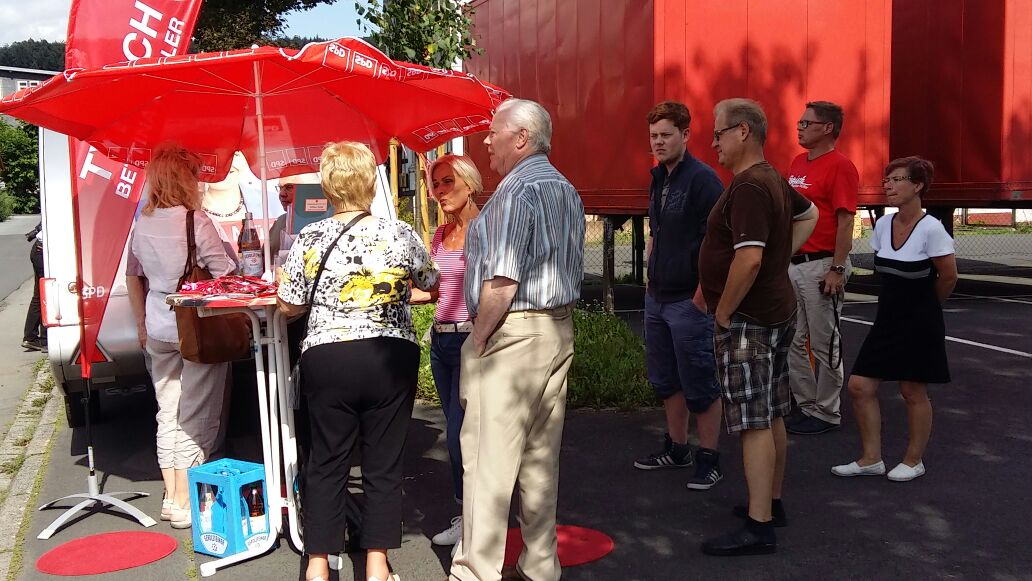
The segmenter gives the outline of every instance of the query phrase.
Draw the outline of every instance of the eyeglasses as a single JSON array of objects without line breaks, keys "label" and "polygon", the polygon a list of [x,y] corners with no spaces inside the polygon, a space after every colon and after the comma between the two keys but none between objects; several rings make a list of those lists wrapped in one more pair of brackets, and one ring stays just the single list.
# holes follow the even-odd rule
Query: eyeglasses
[{"label": "eyeglasses", "polygon": [[891,177],[886,177],[881,180],[881,184],[884,186],[889,184],[890,182],[897,183],[905,181],[912,181],[909,176],[889,176]]},{"label": "eyeglasses", "polygon": [[797,129],[802,130],[807,129],[810,125],[817,124],[828,124],[833,122],[820,121],[818,120],[801,120],[797,122]]},{"label": "eyeglasses", "polygon": [[735,124],[713,132],[714,140],[719,141],[724,133],[730,130],[737,128],[741,125],[741,121],[740,123]]}]

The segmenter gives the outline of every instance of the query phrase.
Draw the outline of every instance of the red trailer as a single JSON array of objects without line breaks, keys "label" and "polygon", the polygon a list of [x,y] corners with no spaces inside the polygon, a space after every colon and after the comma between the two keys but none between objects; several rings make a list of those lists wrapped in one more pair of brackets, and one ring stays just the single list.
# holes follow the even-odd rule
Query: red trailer
[{"label": "red trailer", "polygon": [[[861,205],[883,205],[880,183],[882,167],[893,157],[918,153],[937,163],[937,177],[928,199],[929,205],[1032,207],[1032,74],[1032,0],[499,0],[474,1],[476,35],[485,52],[467,62],[469,71],[524,98],[539,100],[554,117],[553,162],[580,190],[588,213],[628,216],[646,213],[650,157],[645,114],[659,100],[676,99],[686,102],[693,113],[689,151],[714,167],[718,166],[709,144],[715,102],[742,95],[760,101],[769,116],[768,158],[782,171],[799,151],[794,124],[807,100],[832,100],[845,106],[846,122],[839,146],[861,170]],[[487,167],[485,151],[477,138],[468,148],[480,167]],[[489,191],[498,178],[484,172]]]}]

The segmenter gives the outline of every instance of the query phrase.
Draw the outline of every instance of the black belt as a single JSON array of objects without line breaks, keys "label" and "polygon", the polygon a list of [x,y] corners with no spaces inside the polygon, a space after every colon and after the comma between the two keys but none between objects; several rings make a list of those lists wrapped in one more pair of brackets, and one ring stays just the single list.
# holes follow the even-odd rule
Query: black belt
[{"label": "black belt", "polygon": [[807,253],[802,253],[792,256],[791,261],[792,264],[800,264],[812,261],[819,260],[826,258],[830,258],[834,256],[834,252],[822,251],[817,252]]}]

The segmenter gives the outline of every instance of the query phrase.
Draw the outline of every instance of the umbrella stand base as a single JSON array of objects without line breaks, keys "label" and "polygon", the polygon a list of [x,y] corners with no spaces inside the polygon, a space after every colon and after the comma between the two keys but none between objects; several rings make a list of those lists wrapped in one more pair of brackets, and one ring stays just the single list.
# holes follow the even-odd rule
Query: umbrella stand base
[{"label": "umbrella stand base", "polygon": [[36,538],[45,540],[50,538],[66,523],[74,517],[81,511],[88,510],[92,514],[107,507],[126,513],[145,527],[155,526],[156,521],[124,500],[115,497],[117,496],[140,497],[146,497],[149,493],[141,492],[114,492],[105,494],[100,493],[95,474],[90,474],[88,483],[90,492],[73,494],[55,500],[40,506],[39,510],[45,510],[62,501],[74,499],[85,499],[68,509],[43,530]]}]

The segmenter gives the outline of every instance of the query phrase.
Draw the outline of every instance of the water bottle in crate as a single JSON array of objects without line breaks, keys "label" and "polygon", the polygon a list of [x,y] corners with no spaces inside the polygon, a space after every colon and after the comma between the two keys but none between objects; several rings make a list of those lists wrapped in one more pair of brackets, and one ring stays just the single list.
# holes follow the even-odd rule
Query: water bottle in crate
[{"label": "water bottle in crate", "polygon": [[219,557],[225,557],[248,549],[266,540],[269,534],[268,511],[264,465],[231,459],[221,459],[189,469],[188,473],[192,516],[193,544],[196,552]]}]

